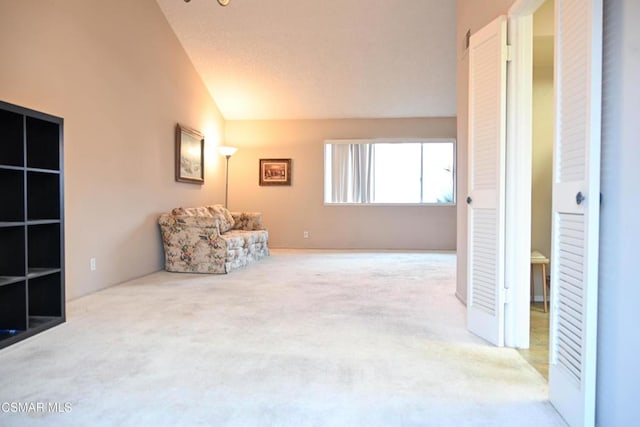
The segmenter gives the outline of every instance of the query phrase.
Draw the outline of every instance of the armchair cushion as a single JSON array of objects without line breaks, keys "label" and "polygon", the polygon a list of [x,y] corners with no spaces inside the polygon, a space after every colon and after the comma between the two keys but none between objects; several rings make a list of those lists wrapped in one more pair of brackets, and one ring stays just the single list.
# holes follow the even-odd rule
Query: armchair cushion
[{"label": "armchair cushion", "polygon": [[214,218],[218,218],[221,233],[224,233],[232,229],[234,226],[235,221],[228,209],[221,205],[213,205],[207,207],[207,208]]},{"label": "armchair cushion", "polygon": [[172,214],[176,216],[200,217],[213,217],[213,215],[208,208],[204,207],[186,208],[180,207],[172,209]]},{"label": "armchair cushion", "polygon": [[238,230],[244,230],[248,231],[257,230],[264,230],[262,219],[262,214],[258,212],[230,212],[234,220],[234,224],[233,229]]},{"label": "armchair cushion", "polygon": [[198,217],[214,218],[218,220],[221,234],[232,229],[234,225],[234,219],[230,212],[223,206],[218,204],[204,207],[185,208],[181,207],[173,209],[171,213],[175,216]]}]

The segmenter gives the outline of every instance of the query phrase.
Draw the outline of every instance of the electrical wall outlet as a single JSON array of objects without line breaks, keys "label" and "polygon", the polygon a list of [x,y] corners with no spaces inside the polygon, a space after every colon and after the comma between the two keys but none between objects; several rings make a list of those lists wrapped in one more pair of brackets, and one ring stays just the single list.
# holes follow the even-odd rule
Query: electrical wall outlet
[{"label": "electrical wall outlet", "polygon": [[90,270],[92,271],[96,271],[96,258],[91,258],[90,261]]},{"label": "electrical wall outlet", "polygon": [[305,230],[303,233],[303,238],[307,239],[308,237],[309,239],[309,232]]}]

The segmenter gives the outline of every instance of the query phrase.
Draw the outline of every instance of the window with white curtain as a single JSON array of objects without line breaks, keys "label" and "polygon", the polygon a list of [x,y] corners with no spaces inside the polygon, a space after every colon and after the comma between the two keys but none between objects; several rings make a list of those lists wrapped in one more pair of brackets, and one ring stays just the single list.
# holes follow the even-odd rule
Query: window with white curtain
[{"label": "window with white curtain", "polygon": [[410,140],[333,140],[325,142],[325,192],[324,203],[329,204],[455,204],[455,139],[412,139]]}]

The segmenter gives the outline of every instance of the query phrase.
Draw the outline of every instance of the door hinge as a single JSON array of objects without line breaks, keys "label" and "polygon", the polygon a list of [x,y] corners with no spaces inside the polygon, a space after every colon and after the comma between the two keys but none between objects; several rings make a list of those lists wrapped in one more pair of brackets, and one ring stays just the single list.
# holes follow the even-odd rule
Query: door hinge
[{"label": "door hinge", "polygon": [[512,297],[513,293],[511,289],[512,288],[503,288],[503,303],[506,304],[511,304],[512,302]]},{"label": "door hinge", "polygon": [[504,55],[505,61],[509,62],[512,61],[512,50],[513,50],[511,45],[504,45]]}]

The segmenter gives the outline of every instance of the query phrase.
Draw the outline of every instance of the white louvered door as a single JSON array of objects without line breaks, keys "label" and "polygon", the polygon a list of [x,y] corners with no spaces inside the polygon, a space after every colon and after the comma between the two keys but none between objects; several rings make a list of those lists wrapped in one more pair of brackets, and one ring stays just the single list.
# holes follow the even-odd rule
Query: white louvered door
[{"label": "white louvered door", "polygon": [[549,392],[551,402],[571,426],[592,426],[595,422],[596,347],[600,161],[601,64],[602,56],[602,0],[556,0],[556,123],[554,157],[552,245]]},{"label": "white louvered door", "polygon": [[498,346],[504,345],[504,247],[505,189],[506,97],[506,17],[501,16],[476,33],[471,37],[469,51],[469,165],[468,178],[468,249],[467,324],[470,331]]}]

